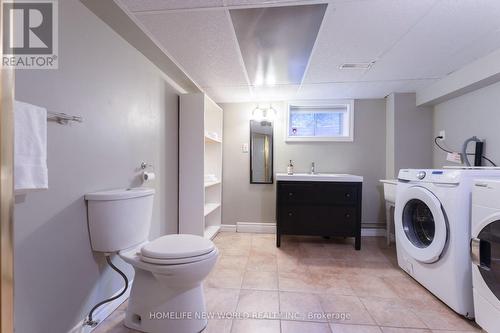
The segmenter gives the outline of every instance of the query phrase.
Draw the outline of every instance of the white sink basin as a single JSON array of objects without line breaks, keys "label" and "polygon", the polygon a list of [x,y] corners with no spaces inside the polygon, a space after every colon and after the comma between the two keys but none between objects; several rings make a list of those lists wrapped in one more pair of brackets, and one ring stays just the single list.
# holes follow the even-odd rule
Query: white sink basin
[{"label": "white sink basin", "polygon": [[397,180],[395,179],[389,179],[387,180],[380,180],[381,183],[383,183],[384,191],[384,199],[389,202],[395,203],[396,195]]},{"label": "white sink basin", "polygon": [[363,182],[363,177],[355,175],[347,174],[325,173],[317,173],[313,174],[305,173],[294,173],[293,175],[289,175],[285,173],[276,173],[276,180],[289,181],[314,181],[337,182]]}]

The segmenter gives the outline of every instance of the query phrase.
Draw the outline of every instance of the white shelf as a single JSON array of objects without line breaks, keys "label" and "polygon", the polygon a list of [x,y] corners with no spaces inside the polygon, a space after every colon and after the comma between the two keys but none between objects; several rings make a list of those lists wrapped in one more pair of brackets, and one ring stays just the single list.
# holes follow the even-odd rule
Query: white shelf
[{"label": "white shelf", "polygon": [[221,226],[219,225],[215,226],[210,226],[206,227],[204,233],[204,237],[208,239],[213,239],[217,234],[220,230]]},{"label": "white shelf", "polygon": [[205,143],[222,143],[222,139],[218,138],[214,138],[205,134]]},{"label": "white shelf", "polygon": [[204,216],[206,216],[213,212],[222,205],[219,203],[206,203],[204,207]]},{"label": "white shelf", "polygon": [[213,181],[205,182],[204,186],[205,188],[213,186],[219,184],[221,184],[221,181],[219,180],[215,180],[217,181]]},{"label": "white shelf", "polygon": [[205,94],[201,93],[180,95],[179,132],[179,167],[182,171],[179,175],[179,233],[205,236],[211,238],[215,235],[221,224],[222,210],[222,172],[223,110]]}]

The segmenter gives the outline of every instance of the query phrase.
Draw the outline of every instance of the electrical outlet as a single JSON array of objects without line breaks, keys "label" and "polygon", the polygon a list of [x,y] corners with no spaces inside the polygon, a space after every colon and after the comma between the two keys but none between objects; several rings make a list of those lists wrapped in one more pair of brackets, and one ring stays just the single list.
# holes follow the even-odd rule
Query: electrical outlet
[{"label": "electrical outlet", "polygon": [[249,151],[249,147],[248,143],[244,143],[241,145],[241,149],[242,153],[248,153]]},{"label": "electrical outlet", "polygon": [[445,130],[440,130],[439,133],[439,135],[444,142],[445,139]]}]

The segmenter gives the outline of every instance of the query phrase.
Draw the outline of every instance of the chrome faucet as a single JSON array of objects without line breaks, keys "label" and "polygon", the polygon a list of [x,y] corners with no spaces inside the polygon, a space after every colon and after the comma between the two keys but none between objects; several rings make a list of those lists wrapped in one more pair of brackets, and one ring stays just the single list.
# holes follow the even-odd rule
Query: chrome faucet
[{"label": "chrome faucet", "polygon": [[311,169],[310,174],[314,175],[315,173],[315,162],[312,162],[311,165]]}]

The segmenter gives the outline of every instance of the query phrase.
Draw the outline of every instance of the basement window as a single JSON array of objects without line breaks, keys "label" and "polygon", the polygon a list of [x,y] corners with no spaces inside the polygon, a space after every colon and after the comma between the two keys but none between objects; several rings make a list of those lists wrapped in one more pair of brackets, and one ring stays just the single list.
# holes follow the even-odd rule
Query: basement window
[{"label": "basement window", "polygon": [[334,141],[353,142],[353,100],[339,102],[290,102],[287,107],[286,124],[286,142],[303,141]]}]

